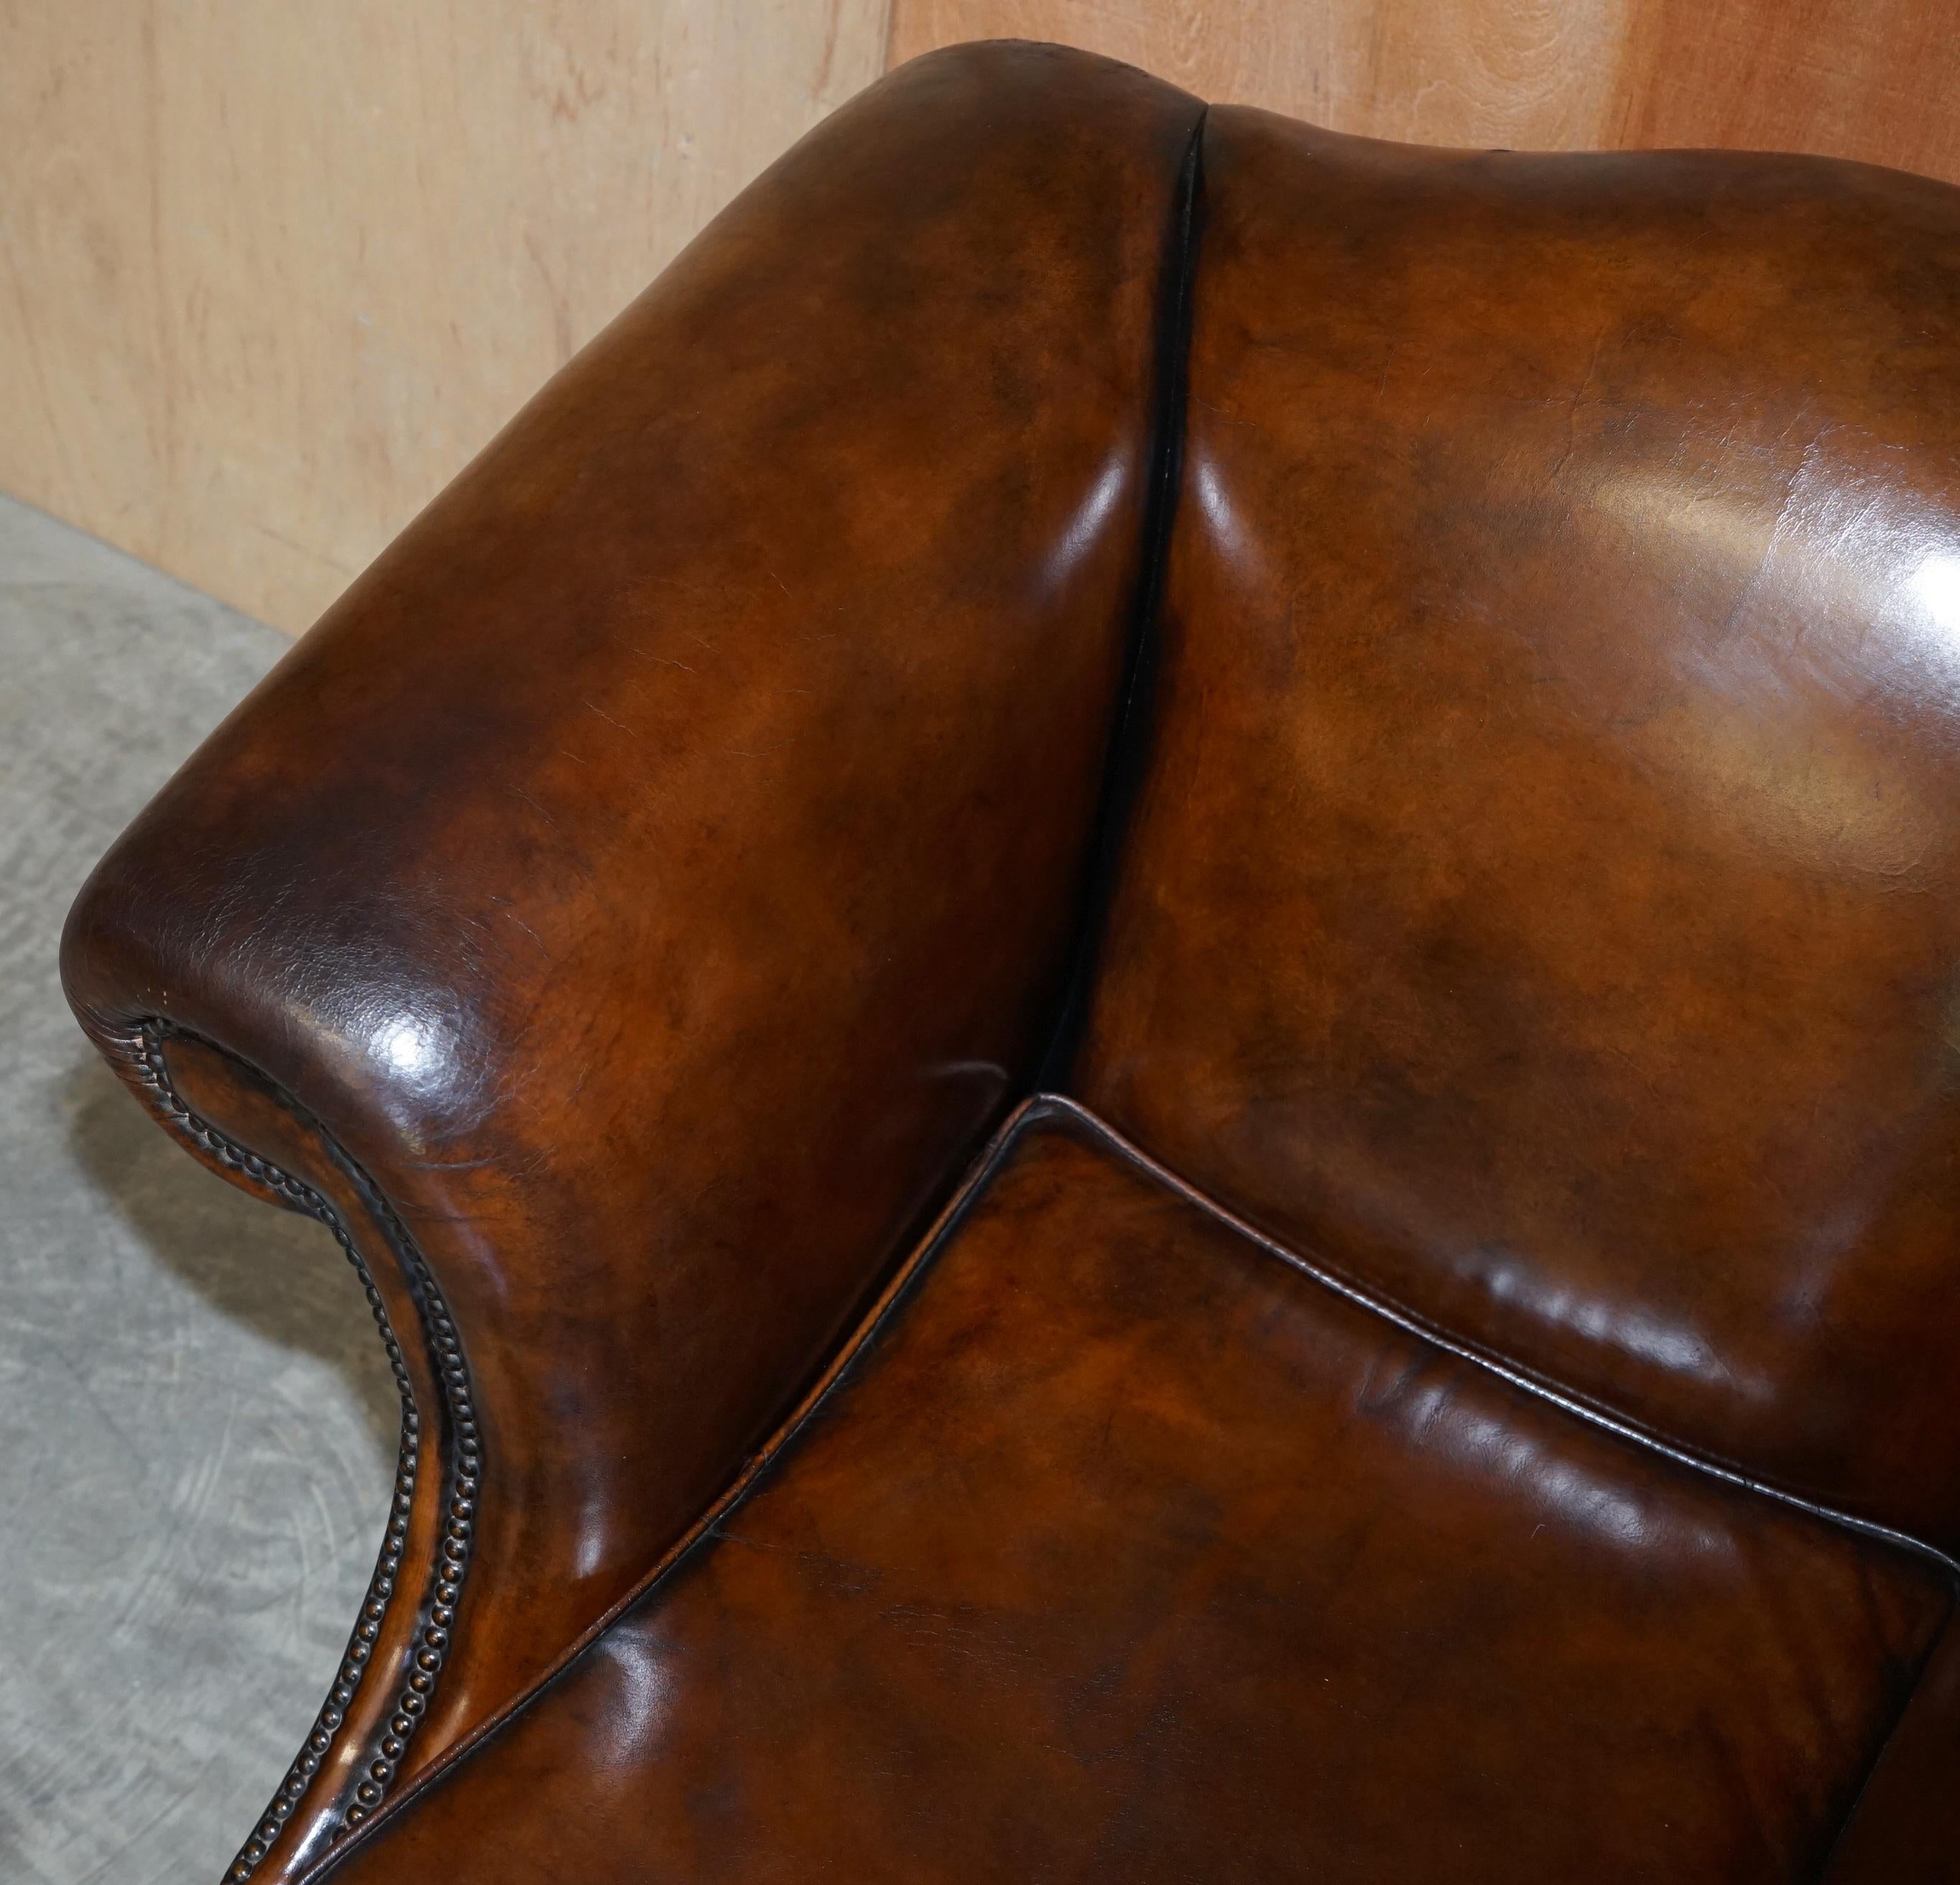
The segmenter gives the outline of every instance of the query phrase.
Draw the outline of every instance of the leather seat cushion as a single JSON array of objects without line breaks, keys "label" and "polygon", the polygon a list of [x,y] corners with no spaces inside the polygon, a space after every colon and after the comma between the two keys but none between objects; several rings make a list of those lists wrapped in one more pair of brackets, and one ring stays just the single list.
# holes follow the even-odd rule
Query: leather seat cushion
[{"label": "leather seat cushion", "polygon": [[514,1718],[357,1844],[335,1882],[352,1880],[1018,1880],[1244,1879],[1387,1881],[1445,1874],[1456,1881],[1770,1880],[1813,1877],[1911,1687],[1949,1603],[1936,1566],[1601,1429],[1354,1302],[1179,1187],[1075,1110],[1052,1104],[1026,1115],[979,1187],[764,1467],[603,1635]]}]

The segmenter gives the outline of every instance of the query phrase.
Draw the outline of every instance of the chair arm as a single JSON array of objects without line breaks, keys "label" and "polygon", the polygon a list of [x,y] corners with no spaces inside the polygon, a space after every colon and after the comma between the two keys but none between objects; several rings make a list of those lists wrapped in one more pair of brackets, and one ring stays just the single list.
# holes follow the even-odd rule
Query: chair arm
[{"label": "chair arm", "polygon": [[84,1025],[155,1114],[233,1182],[326,1219],[367,1275],[409,1407],[397,1518],[345,1670],[257,1843],[290,1877],[345,1823],[510,1702],[622,1597],[735,1471],[1035,1072],[1066,978],[1134,611],[1156,453],[1158,332],[1196,102],[1117,65],[1052,48],[994,45],[918,61],[838,113],[744,194],[641,300],[548,386],[219,728],[107,856],[77,902],[62,947],[66,987]]}]

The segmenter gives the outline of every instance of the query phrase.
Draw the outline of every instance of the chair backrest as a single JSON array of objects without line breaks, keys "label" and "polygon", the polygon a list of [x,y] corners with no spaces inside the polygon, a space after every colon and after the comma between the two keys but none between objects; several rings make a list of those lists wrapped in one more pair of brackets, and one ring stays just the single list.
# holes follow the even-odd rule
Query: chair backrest
[{"label": "chair backrest", "polygon": [[1211,113],[1192,266],[1186,421],[1144,750],[1072,1089],[1139,1142],[1255,1221],[1445,1331],[1749,1476],[1952,1546],[1960,1527],[1960,190],[1889,172],[1814,160],[1691,154],[1554,157],[1420,151],[1329,135],[1253,111]]}]

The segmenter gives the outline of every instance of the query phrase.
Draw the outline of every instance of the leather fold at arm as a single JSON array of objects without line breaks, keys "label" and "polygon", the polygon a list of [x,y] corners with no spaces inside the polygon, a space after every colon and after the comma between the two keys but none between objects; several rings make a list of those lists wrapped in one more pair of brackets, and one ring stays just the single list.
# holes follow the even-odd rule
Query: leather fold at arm
[{"label": "leather fold at arm", "polygon": [[[76,1011],[154,1111],[228,1178],[329,1220],[369,1273],[404,1368],[424,1485],[368,1659],[393,1658],[372,1697],[431,1674],[405,1747],[374,1701],[333,1801],[427,1764],[520,1691],[625,1593],[727,1480],[1033,1074],[1064,982],[1136,602],[1157,424],[1158,330],[1197,102],[1123,67],[1055,48],[966,48],[905,67],[819,129],[746,193],[423,514],[183,768],[100,865],[71,916],[63,967]],[[468,1575],[433,1618],[460,1517]],[[273,1826],[267,1874],[292,1875],[301,1838]]]}]

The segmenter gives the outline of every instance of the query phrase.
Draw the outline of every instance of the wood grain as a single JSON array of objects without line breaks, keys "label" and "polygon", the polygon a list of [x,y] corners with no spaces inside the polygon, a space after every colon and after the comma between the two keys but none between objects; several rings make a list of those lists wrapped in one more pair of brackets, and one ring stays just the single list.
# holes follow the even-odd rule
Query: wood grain
[{"label": "wood grain", "polygon": [[894,61],[961,39],[1015,36],[1075,43],[1138,64],[1210,100],[1255,104],[1337,129],[1421,142],[1553,146],[1586,142],[1608,106],[1630,0],[1333,0],[1302,5],[1295,0],[1237,0],[1237,4],[1208,4],[1205,0],[893,0],[892,39]]},{"label": "wood grain", "polygon": [[0,0],[0,479],[4,488],[289,631],[303,628],[574,349],[612,316],[740,185],[883,68],[885,0]]},{"label": "wood grain", "polygon": [[892,45],[895,61],[964,38],[1023,36],[1075,43],[1141,65],[1211,100],[1259,105],[1349,132],[1434,144],[1554,148],[1699,146],[1789,149],[1860,158],[1960,180],[1960,20],[1949,0],[892,0]]},{"label": "wood grain", "polygon": [[[556,365],[612,314],[744,181],[879,71],[887,54],[887,0],[344,0],[330,8],[265,0],[0,0],[0,485],[288,630],[304,627]],[[1347,131],[1437,144],[1548,148],[1700,145],[1815,150],[1960,177],[1960,38],[1948,0],[889,0],[892,60],[963,38],[1029,36],[1088,46],[1150,68],[1208,97],[1256,103]]]},{"label": "wood grain", "polygon": [[1793,149],[1852,157],[1960,181],[1960,11],[1946,0],[1659,0],[1643,8],[1621,84],[1625,116],[1609,141],[1634,146],[1707,145]]}]

